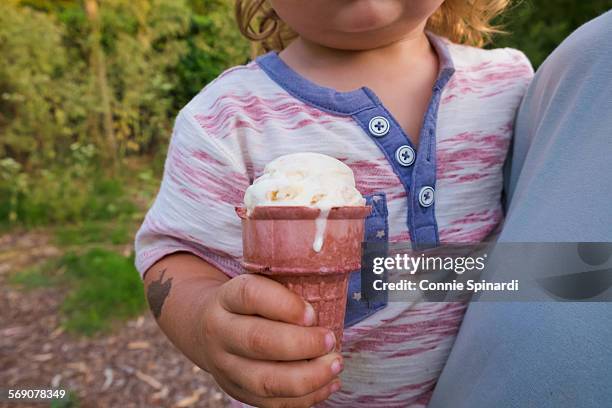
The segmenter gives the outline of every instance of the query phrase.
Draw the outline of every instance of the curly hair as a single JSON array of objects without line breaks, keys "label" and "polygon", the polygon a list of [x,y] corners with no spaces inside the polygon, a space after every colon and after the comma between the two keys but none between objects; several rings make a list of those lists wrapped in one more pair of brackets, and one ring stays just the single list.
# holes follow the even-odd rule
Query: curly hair
[{"label": "curly hair", "polygon": [[[500,32],[499,27],[492,24],[492,20],[503,12],[509,5],[512,0],[446,0],[429,19],[427,23],[427,29],[456,43],[471,45],[480,47],[489,42],[493,33]],[[235,11],[237,23],[242,34],[251,41],[259,42],[265,51],[274,50],[282,50],[296,35],[277,15],[267,0],[236,0]]]}]

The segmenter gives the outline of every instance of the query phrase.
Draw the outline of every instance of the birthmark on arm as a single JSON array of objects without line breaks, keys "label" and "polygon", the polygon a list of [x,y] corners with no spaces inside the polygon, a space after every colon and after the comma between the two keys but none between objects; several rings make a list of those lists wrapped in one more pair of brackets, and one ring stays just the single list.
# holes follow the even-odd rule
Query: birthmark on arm
[{"label": "birthmark on arm", "polygon": [[163,280],[166,269],[163,269],[160,276],[158,280],[152,281],[149,285],[147,291],[147,299],[151,310],[155,318],[158,319],[160,318],[163,306],[165,301],[168,296],[172,286],[172,282],[173,278],[169,278],[165,281]]}]

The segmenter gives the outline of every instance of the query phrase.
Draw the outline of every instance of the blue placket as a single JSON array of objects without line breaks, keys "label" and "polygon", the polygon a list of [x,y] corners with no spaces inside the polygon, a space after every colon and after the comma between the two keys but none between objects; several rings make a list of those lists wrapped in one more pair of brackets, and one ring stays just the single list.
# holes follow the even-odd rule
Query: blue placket
[{"label": "blue placket", "polygon": [[435,246],[439,244],[438,229],[435,214],[436,158],[436,126],[438,109],[443,89],[455,70],[451,67],[443,65],[432,91],[432,96],[424,120],[423,126],[421,130],[418,151],[400,126],[371,90],[364,89],[375,105],[370,108],[357,113],[352,116],[378,145],[399,178],[408,196],[408,207],[406,219],[408,229],[410,233],[412,245],[417,248]]}]

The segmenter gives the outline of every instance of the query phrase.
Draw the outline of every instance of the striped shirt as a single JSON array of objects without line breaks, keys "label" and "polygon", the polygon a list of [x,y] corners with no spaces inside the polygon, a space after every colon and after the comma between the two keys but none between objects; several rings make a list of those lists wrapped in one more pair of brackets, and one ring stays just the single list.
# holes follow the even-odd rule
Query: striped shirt
[{"label": "striped shirt", "polygon": [[[454,44],[433,35],[428,35],[440,59],[440,74],[424,123],[419,146],[413,150],[416,160],[409,164],[397,154],[412,146],[397,123],[372,92],[367,87],[349,92],[337,92],[310,82],[286,66],[276,54],[269,54],[251,63],[228,70],[207,86],[178,114],[166,161],[163,180],[157,197],[136,237],[136,265],[141,274],[162,257],[178,251],[186,251],[200,257],[232,277],[241,273],[241,224],[233,208],[242,204],[245,190],[271,160],[288,153],[317,152],[338,158],[354,170],[357,187],[362,194],[385,194],[388,215],[388,238],[390,242],[433,240],[437,242],[479,242],[498,228],[503,219],[501,199],[503,166],[511,139],[515,114],[533,71],[529,62],[521,52],[511,49],[486,50]],[[386,307],[345,330],[343,345],[345,369],[342,375],[343,388],[322,405],[361,407],[381,406],[390,407],[425,406],[448,355],[464,313],[465,305],[460,303],[390,303]],[[435,203],[425,207],[417,196],[423,187],[435,188]]]}]

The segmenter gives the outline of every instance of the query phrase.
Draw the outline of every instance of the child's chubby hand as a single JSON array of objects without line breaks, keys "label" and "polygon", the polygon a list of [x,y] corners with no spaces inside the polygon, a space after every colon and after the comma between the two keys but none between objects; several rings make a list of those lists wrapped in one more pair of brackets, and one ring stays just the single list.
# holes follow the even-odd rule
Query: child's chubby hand
[{"label": "child's chubby hand", "polygon": [[297,295],[278,283],[264,276],[245,274],[232,279],[221,285],[205,301],[201,344],[207,369],[227,393],[239,400],[260,407],[309,407],[326,399],[340,387],[339,374],[343,367],[342,356],[333,352],[336,339],[332,331],[316,326],[314,309]]}]

